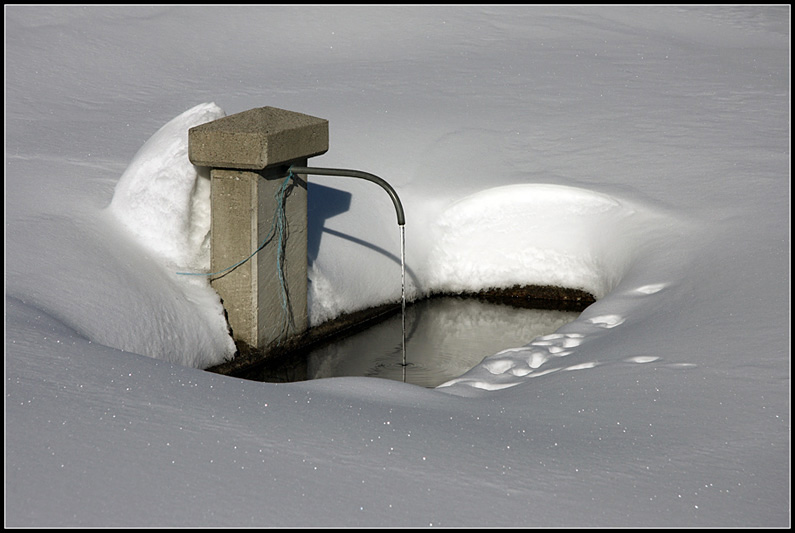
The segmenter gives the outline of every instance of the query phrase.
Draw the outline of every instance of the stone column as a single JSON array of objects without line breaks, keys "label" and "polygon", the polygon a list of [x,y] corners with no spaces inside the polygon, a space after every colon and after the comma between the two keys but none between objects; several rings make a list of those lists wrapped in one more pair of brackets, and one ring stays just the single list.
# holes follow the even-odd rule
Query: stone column
[{"label": "stone column", "polygon": [[[189,129],[189,158],[194,165],[211,167],[211,272],[221,271],[250,256],[270,236],[262,249],[247,261],[235,268],[211,278],[211,284],[221,297],[235,342],[264,353],[307,330],[307,197],[306,176],[297,176],[283,189],[290,165],[307,166],[307,159],[328,151],[328,120],[271,107],[262,107],[226,117]],[[274,220],[278,212],[281,192],[285,218],[284,232],[279,232]]]}]

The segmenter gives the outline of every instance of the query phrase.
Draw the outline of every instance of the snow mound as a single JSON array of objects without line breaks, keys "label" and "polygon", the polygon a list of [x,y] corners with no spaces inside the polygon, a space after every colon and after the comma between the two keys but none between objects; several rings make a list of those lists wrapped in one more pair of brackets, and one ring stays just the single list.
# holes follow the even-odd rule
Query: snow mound
[{"label": "snow mound", "polygon": [[118,183],[109,209],[133,234],[142,245],[171,264],[180,268],[201,270],[209,267],[210,196],[210,179],[188,160],[188,129],[226,116],[224,111],[213,103],[204,103],[196,106],[173,119],[157,131],[137,153]]},{"label": "snow mound", "polygon": [[493,287],[501,288],[526,284],[550,285],[584,290],[599,298],[605,296],[616,284],[628,267],[634,241],[625,229],[627,220],[637,212],[608,195],[567,186],[543,184],[521,184],[493,188],[476,193],[455,203],[440,215],[432,229],[436,236],[428,260],[429,286],[435,291],[455,293]]},{"label": "snow mound", "polygon": [[145,279],[162,278],[160,291],[155,284],[142,283],[134,306],[149,310],[125,327],[96,327],[93,336],[112,346],[191,367],[204,368],[220,363],[235,352],[220,299],[205,277],[177,275],[177,271],[208,271],[210,262],[209,238],[210,232],[210,180],[203,170],[193,165],[188,158],[188,129],[225,116],[224,111],[214,103],[204,103],[191,108],[164,125],[139,150],[118,182],[108,210],[128,231],[137,244],[156,260],[149,265],[145,259],[137,266],[126,270],[125,275],[132,279],[140,278],[145,266],[158,274],[149,274]]}]

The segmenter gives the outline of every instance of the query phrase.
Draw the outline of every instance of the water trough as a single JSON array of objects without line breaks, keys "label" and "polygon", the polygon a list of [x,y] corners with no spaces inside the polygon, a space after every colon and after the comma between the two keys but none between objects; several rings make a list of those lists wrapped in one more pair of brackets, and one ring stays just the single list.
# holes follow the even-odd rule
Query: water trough
[{"label": "water trough", "polygon": [[[399,366],[406,372],[412,364],[406,354],[405,216],[398,194],[385,180],[372,174],[357,170],[310,167],[307,160],[328,151],[328,120],[272,107],[263,107],[232,115],[189,129],[189,158],[194,165],[211,168],[211,254],[210,281],[222,300],[231,333],[238,349],[234,359],[207,370],[229,375],[248,376],[278,362],[282,368],[301,368],[306,355],[313,349],[367,328],[396,314],[400,314],[402,337]],[[365,179],[382,187],[389,195],[395,207],[401,243],[401,301],[349,314],[310,329],[307,313],[307,176],[313,174]],[[480,299],[507,302],[518,306],[581,310],[594,299],[581,291],[562,288],[529,286],[486,291],[473,295]],[[297,379],[308,379],[306,372],[292,372]]]}]

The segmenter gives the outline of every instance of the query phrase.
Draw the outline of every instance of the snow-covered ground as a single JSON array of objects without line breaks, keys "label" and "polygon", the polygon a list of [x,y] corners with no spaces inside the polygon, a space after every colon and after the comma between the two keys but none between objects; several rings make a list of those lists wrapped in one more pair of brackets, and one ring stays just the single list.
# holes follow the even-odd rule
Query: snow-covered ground
[{"label": "snow-covered ground", "polygon": [[[153,7],[5,7],[6,164],[5,169],[5,522],[6,526],[786,526],[790,525],[790,6],[634,7],[373,6]],[[522,283],[549,283],[587,289],[600,298],[579,319],[548,335],[489,357],[461,377],[433,390],[386,380],[350,377],[286,384],[248,382],[202,371],[231,352],[218,299],[203,278],[174,273],[206,266],[207,178],[185,160],[186,126],[264,105],[329,119],[331,150],[310,165],[361,169],[382,176],[396,188],[406,208],[407,260],[411,295]],[[399,296],[398,231],[390,201],[380,188],[357,180],[310,178],[310,317],[314,324],[341,313],[395,300]]]}]

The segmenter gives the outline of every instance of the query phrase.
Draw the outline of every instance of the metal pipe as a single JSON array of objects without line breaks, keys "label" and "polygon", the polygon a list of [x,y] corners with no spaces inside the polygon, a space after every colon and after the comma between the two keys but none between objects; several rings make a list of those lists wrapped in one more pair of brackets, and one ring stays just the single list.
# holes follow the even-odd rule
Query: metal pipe
[{"label": "metal pipe", "polygon": [[397,221],[399,226],[405,226],[405,218],[402,204],[395,190],[383,179],[373,174],[356,170],[310,167],[290,166],[289,171],[299,174],[305,174],[350,177],[364,179],[375,183],[382,187],[390,196],[395,207],[397,216]]}]

